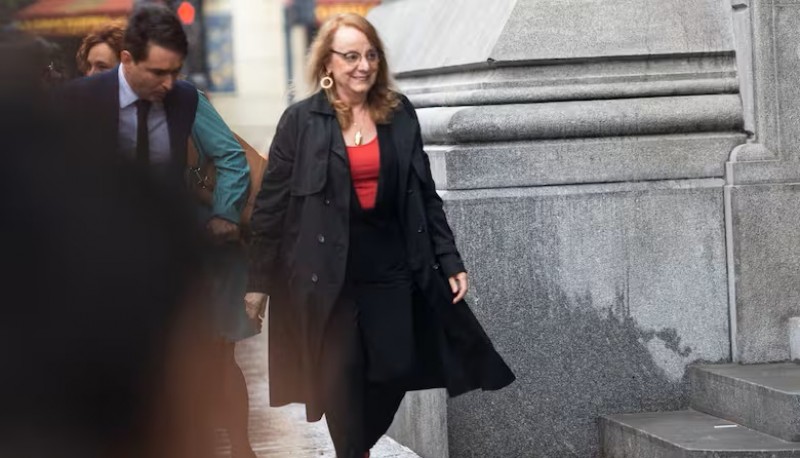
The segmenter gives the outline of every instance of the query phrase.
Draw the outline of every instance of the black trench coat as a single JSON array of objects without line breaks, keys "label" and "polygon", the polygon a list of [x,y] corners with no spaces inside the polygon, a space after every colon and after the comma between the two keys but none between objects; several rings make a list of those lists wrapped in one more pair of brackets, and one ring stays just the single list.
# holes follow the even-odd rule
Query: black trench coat
[{"label": "black trench coat", "polygon": [[[324,412],[321,402],[322,384],[318,365],[326,322],[343,287],[348,253],[351,183],[346,148],[334,110],[323,93],[318,91],[314,96],[290,106],[281,117],[269,154],[269,162],[253,212],[249,290],[269,293],[269,368],[271,405],[278,406],[294,402],[306,403],[308,421],[319,420]],[[515,377],[495,349],[464,300],[454,305],[447,278],[465,270],[433,181],[427,156],[424,152],[416,113],[408,100],[403,96],[389,125],[378,126],[380,146],[396,148],[399,172],[398,206],[407,244],[408,262],[415,285],[414,304],[414,336],[418,359],[414,373],[407,385],[408,390],[446,387],[451,397],[473,389],[497,390],[511,383]]]}]

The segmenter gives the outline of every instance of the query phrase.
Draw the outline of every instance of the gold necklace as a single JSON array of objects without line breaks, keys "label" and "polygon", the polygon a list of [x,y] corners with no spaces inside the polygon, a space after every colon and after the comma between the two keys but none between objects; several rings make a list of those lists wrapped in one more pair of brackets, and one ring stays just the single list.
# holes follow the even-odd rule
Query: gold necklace
[{"label": "gold necklace", "polygon": [[354,135],[354,143],[356,146],[360,146],[362,144],[363,138],[360,126],[356,123],[356,131]]},{"label": "gold necklace", "polygon": [[[354,122],[355,128],[356,126],[356,131],[354,134],[354,145],[358,146],[362,145],[363,141],[363,135],[361,130],[361,126],[358,122]],[[355,112],[353,112],[353,116],[355,119]]]}]

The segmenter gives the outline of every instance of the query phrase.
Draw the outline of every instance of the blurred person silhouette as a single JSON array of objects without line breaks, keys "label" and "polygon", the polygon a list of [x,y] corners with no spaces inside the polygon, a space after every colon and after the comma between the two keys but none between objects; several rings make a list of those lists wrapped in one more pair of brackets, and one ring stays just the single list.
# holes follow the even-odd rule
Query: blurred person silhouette
[{"label": "blurred person silhouette", "polygon": [[[203,204],[197,207],[199,218],[216,244],[212,247],[215,273],[211,278],[213,289],[212,313],[218,338],[216,350],[213,355],[219,369],[217,373],[220,382],[218,410],[221,414],[221,426],[227,430],[234,457],[254,457],[248,438],[249,403],[245,379],[234,357],[235,343],[258,333],[260,323],[249,319],[240,305],[246,282],[246,253],[240,240],[241,234],[240,228],[241,216],[248,192],[250,171],[243,147],[205,96],[199,93],[187,154],[192,157],[193,175],[189,177],[199,189],[205,186],[199,165],[207,161],[213,163],[215,171],[214,189]],[[86,36],[76,56],[78,65],[89,77],[103,71],[116,68],[128,47],[135,50],[136,40],[123,41],[126,32],[118,25],[110,25]],[[132,21],[132,27],[142,27],[139,23]],[[121,88],[125,84],[117,74]],[[120,88],[120,101],[124,93]],[[117,73],[125,71],[117,68]],[[120,116],[126,115],[120,110]]]},{"label": "blurred person silhouette", "polygon": [[393,89],[383,47],[375,28],[363,17],[353,14],[337,15],[322,26],[311,48],[308,64],[308,79],[321,90],[288,108],[281,117],[269,154],[270,159],[253,214],[250,278],[244,307],[253,315],[262,312],[269,294],[269,381],[271,405],[305,402],[308,421],[318,421],[324,413],[338,458],[363,458],[388,428],[406,391],[445,387],[452,397],[473,389],[498,390],[515,379],[463,299],[468,287],[467,274],[437,193],[423,146],[415,110],[407,98]]},{"label": "blurred person silhouette", "polygon": [[206,272],[205,243],[184,197],[140,169],[133,168],[72,140],[73,122],[48,107],[39,76],[45,56],[36,41],[17,36],[10,40],[0,39],[0,59],[16,65],[0,67],[0,133],[4,141],[4,163],[0,171],[0,210],[4,216],[0,241],[3,305],[0,326],[0,457],[126,458],[142,457],[197,458],[212,456],[209,401],[211,387],[206,382],[214,371],[202,355],[211,345],[202,308]]}]

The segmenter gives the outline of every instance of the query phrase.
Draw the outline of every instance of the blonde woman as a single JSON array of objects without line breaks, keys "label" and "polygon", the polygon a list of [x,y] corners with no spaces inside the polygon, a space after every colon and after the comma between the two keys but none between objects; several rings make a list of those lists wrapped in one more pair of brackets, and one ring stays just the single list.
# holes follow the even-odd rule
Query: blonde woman
[{"label": "blonde woman", "polygon": [[282,116],[270,152],[270,160],[254,210],[249,284],[244,306],[252,316],[260,312],[269,294],[269,356],[271,405],[305,402],[308,421],[318,421],[324,413],[339,458],[363,458],[388,428],[406,391],[444,386],[452,396],[474,389],[501,389],[515,378],[498,354],[463,299],[468,289],[468,278],[434,184],[415,112],[409,101],[393,89],[382,43],[371,23],[356,14],[337,15],[322,26],[311,48],[308,65],[310,81],[319,89],[313,96],[288,108]]}]

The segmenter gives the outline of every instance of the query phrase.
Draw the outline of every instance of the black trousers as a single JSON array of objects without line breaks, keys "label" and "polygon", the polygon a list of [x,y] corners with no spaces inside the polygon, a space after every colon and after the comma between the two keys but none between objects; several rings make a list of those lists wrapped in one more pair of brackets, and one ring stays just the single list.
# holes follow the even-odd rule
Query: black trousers
[{"label": "black trousers", "polygon": [[337,303],[327,327],[322,362],[322,373],[325,378],[325,415],[329,430],[338,458],[363,458],[365,452],[371,448],[389,428],[405,393],[402,384],[394,381],[380,382],[371,382],[367,380],[367,359],[363,336],[359,323],[359,309],[355,300],[343,296]]}]

